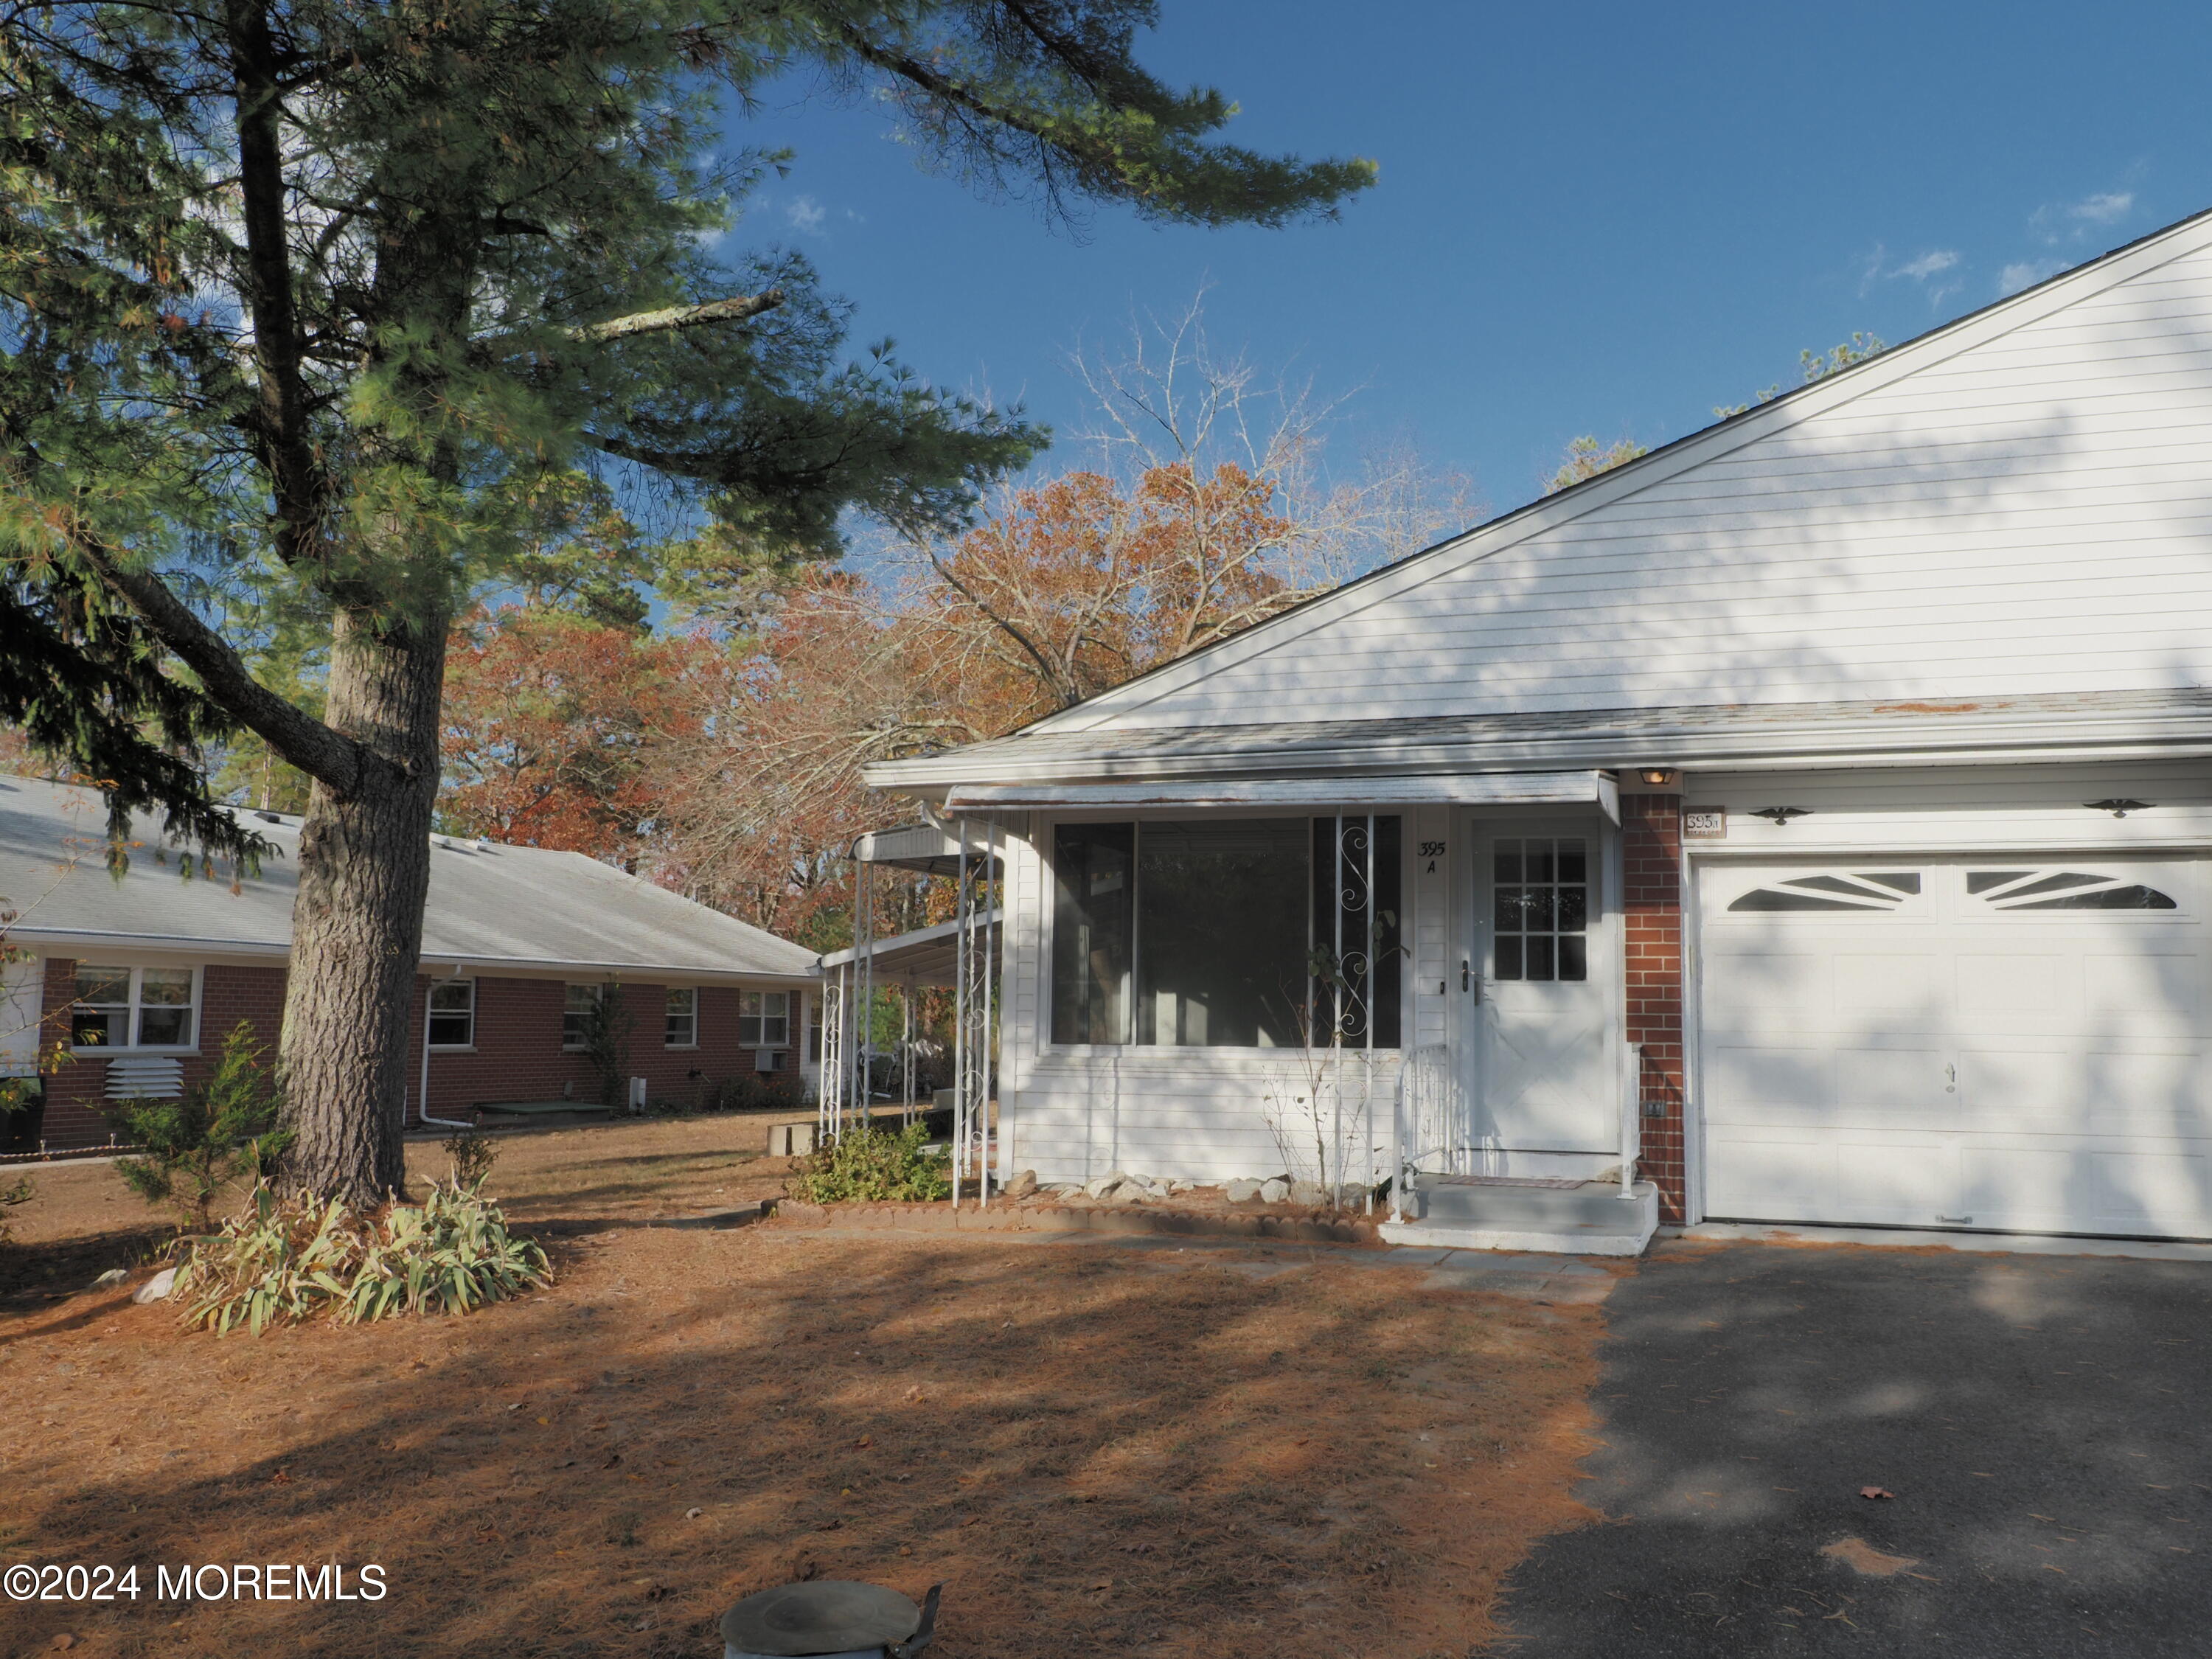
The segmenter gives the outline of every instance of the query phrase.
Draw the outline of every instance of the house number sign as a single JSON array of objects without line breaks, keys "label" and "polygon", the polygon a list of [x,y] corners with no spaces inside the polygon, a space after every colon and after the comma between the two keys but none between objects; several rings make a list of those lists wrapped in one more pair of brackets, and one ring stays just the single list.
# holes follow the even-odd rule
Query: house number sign
[{"label": "house number sign", "polygon": [[1682,835],[1685,839],[1723,839],[1727,836],[1727,811],[1725,806],[1685,806],[1682,817]]},{"label": "house number sign", "polygon": [[1437,873],[1438,867],[1437,860],[1446,853],[1446,842],[1440,841],[1422,841],[1419,845],[1419,856],[1424,862],[1424,873]]}]

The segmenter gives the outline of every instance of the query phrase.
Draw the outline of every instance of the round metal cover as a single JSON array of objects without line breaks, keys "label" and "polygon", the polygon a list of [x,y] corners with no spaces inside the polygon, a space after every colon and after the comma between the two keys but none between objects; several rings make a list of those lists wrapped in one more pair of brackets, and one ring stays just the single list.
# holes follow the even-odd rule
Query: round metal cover
[{"label": "round metal cover", "polygon": [[888,1588],[856,1581],[820,1580],[785,1585],[749,1596],[732,1607],[720,1622],[720,1633],[730,1647],[754,1654],[791,1656],[835,1655],[899,1643],[914,1635],[921,1622],[920,1610],[913,1601]]}]

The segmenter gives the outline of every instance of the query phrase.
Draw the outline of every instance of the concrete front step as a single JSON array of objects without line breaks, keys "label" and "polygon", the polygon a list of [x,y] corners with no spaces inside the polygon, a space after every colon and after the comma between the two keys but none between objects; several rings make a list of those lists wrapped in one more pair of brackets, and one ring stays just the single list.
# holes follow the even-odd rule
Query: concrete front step
[{"label": "concrete front step", "polygon": [[1586,1182],[1572,1188],[1534,1187],[1419,1176],[1409,1193],[1409,1218],[1380,1226],[1382,1238],[1392,1244],[1578,1255],[1638,1256],[1648,1245],[1658,1225],[1657,1190],[1649,1182],[1636,1184],[1632,1200],[1622,1200],[1618,1183]]}]

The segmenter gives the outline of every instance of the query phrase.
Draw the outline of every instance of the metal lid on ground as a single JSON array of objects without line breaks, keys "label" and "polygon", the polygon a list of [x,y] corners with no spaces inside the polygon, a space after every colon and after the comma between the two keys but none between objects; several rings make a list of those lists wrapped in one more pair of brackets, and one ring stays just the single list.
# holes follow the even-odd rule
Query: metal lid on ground
[{"label": "metal lid on ground", "polygon": [[731,1648],[744,1654],[784,1656],[836,1655],[901,1644],[916,1633],[922,1619],[915,1602],[890,1588],[855,1581],[817,1580],[785,1585],[749,1596],[734,1606],[720,1620],[720,1632]]}]

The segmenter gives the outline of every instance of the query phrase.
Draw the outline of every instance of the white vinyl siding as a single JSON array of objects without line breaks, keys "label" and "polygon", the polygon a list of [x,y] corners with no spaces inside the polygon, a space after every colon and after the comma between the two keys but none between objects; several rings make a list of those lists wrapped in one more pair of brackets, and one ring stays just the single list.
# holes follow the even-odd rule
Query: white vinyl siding
[{"label": "white vinyl siding", "polygon": [[2171,688],[2212,682],[2212,637],[2199,624],[2212,599],[2212,227],[2199,223],[2021,307],[1970,322],[1634,468],[1519,523],[1481,532],[1047,723],[1049,731],[1146,727],[1337,718],[1350,706],[1373,718],[1544,710]]},{"label": "white vinyl siding", "polygon": [[[1033,1169],[1046,1182],[1091,1179],[1118,1169],[1172,1178],[1217,1180],[1283,1172],[1289,1161],[1268,1122],[1267,1099],[1271,1093],[1305,1094],[1302,1051],[1122,1046],[1054,1048],[1044,1006],[1052,896],[1048,864],[1036,844],[1052,836],[1052,820],[1036,814],[1006,838],[1008,957],[1001,982],[1008,1009],[1001,1046],[1006,1066],[999,1080],[1002,1170]],[[1411,939],[1443,937],[1436,927],[1425,933],[1428,889],[1418,879],[1412,836],[1425,813],[1448,823],[1448,808],[1405,813],[1402,822]],[[1388,1140],[1400,1051],[1377,1048],[1375,1055],[1369,1121],[1379,1145]],[[1416,981],[1411,970],[1401,975],[1401,1030],[1417,1030],[1422,1018]],[[1360,1073],[1356,1060],[1350,1071],[1356,1102]]]}]

